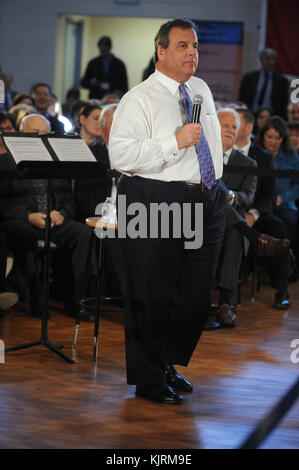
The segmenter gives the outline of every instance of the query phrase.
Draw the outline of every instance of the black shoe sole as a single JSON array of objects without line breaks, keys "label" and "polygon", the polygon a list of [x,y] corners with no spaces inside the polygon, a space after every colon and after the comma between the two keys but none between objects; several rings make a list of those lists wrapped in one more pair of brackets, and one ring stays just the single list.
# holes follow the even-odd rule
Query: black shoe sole
[{"label": "black shoe sole", "polygon": [[232,328],[236,327],[236,322],[229,324],[220,324],[221,328]]},{"label": "black shoe sole", "polygon": [[182,397],[179,396],[171,398],[162,397],[157,395],[155,395],[149,392],[141,391],[136,389],[135,394],[138,398],[139,397],[152,401],[156,403],[167,404],[174,405],[178,405],[182,403]]},{"label": "black shoe sole", "polygon": [[290,308],[290,304],[286,306],[284,305],[274,304],[274,306],[272,306],[276,309],[281,310],[288,310]]}]

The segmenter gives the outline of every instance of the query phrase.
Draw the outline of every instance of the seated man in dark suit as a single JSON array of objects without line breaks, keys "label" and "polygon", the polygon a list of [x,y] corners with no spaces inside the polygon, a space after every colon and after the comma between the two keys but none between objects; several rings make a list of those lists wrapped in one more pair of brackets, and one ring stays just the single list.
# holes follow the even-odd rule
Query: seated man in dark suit
[{"label": "seated man in dark suit", "polygon": [[[229,173],[224,171],[223,180],[229,191],[227,215],[224,238],[218,267],[217,282],[217,286],[219,290],[219,306],[217,319],[221,326],[226,327],[234,327],[236,324],[236,318],[230,307],[231,303],[231,294],[236,289],[237,285],[241,261],[243,251],[248,245],[248,241],[252,242],[259,254],[271,255],[276,251],[281,249],[282,241],[271,237],[251,227],[248,227],[245,220],[245,215],[252,206],[256,191],[257,177],[253,175],[239,174]],[[257,163],[249,157],[234,149],[234,146],[240,126],[240,118],[238,114],[234,109],[228,108],[223,108],[217,112],[221,128],[221,135],[224,154],[224,165],[231,165],[249,167],[256,167]]]},{"label": "seated man in dark suit", "polygon": [[55,116],[51,116],[48,111],[52,101],[53,94],[51,89],[49,85],[45,83],[35,83],[31,88],[30,93],[34,100],[34,104],[39,113],[46,117],[50,123],[51,127],[51,131],[58,132],[64,132],[64,126]]},{"label": "seated man in dark suit", "polygon": [[[275,177],[259,175],[257,181],[257,187],[253,203],[249,210],[245,214],[245,219],[248,226],[279,239],[285,239],[287,234],[285,225],[280,219],[273,215],[273,208],[276,207],[277,191],[277,182]],[[254,123],[254,115],[248,110],[239,108],[237,111],[241,120],[241,125],[237,137],[235,147],[245,155],[251,157],[257,162],[258,168],[265,169],[274,169],[274,158],[272,154],[256,144],[252,143],[250,139]],[[269,270],[276,288],[274,308],[281,309],[286,309],[290,306],[288,291],[288,275],[289,271],[290,255],[288,250],[281,250],[268,258]]]},{"label": "seated man in dark suit", "polygon": [[[30,291],[31,315],[40,318],[42,311],[41,296],[36,267],[38,240],[44,240],[45,234],[45,226],[47,197],[45,179],[12,179],[0,181],[0,212],[1,228],[7,236],[9,247],[15,257],[18,268],[25,277]],[[51,221],[50,238],[56,245],[66,247],[71,253],[72,272],[67,274],[73,281],[73,287],[71,307],[71,313],[74,317],[79,306],[78,302],[84,294],[84,289],[88,274],[96,274],[95,256],[90,256],[90,263],[87,267],[88,256],[93,234],[90,228],[78,222],[73,220],[75,213],[75,205],[72,197],[70,184],[63,180],[52,180],[52,194],[50,211]],[[49,132],[51,123],[43,116],[36,114],[26,116],[21,123],[21,131],[26,132]]]},{"label": "seated man in dark suit", "polygon": [[[245,213],[251,205],[253,201],[256,188],[256,176],[239,174],[224,173],[222,178],[229,191],[228,207],[224,238],[220,258],[218,265],[217,286],[219,290],[219,301],[218,320],[221,326],[232,327],[236,324],[235,316],[231,310],[231,294],[235,289],[237,285],[240,266],[244,243],[242,233],[234,226],[242,221]],[[240,125],[240,119],[238,114],[235,110],[228,108],[223,108],[217,112],[221,128],[221,134],[224,157],[224,165],[228,164],[249,167],[257,166],[255,162],[234,149],[234,145]]]},{"label": "seated man in dark suit", "polygon": [[289,100],[289,81],[284,76],[274,72],[277,54],[273,49],[263,49],[259,55],[262,67],[261,70],[251,72],[244,75],[241,81],[238,99],[246,104],[251,111],[255,113],[261,108],[268,107],[273,114],[286,118],[286,111]]}]

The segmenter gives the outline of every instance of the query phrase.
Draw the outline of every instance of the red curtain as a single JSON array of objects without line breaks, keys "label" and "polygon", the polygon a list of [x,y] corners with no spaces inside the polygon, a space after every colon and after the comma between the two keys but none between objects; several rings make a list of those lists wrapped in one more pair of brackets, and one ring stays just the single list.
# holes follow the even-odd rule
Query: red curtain
[{"label": "red curtain", "polygon": [[267,21],[266,47],[272,48],[276,51],[278,55],[276,71],[281,73],[299,76],[299,0],[268,0]]}]

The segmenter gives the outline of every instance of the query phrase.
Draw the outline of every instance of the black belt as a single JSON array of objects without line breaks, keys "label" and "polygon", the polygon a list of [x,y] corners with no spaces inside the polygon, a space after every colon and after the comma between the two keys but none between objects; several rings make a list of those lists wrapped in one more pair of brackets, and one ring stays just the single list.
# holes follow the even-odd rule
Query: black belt
[{"label": "black belt", "polygon": [[173,186],[183,188],[189,190],[196,190],[201,192],[214,190],[213,189],[217,186],[219,180],[216,180],[212,187],[209,189],[202,183],[190,183],[183,181],[166,181],[158,180],[150,178],[146,178],[138,176],[133,176],[133,178],[148,183],[155,183],[166,186],[170,185]]},{"label": "black belt", "polygon": [[185,189],[196,190],[203,192],[206,191],[210,191],[214,189],[217,185],[218,184],[218,180],[217,179],[210,189],[206,187],[203,183],[190,183],[182,181],[170,181],[170,185],[171,184],[175,186],[181,187]]}]

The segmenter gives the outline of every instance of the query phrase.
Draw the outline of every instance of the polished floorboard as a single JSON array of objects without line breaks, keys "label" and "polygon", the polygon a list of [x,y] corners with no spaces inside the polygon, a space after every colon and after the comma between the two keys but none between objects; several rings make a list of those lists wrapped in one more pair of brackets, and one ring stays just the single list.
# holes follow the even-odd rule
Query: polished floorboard
[{"label": "polished floorboard", "polygon": [[[266,285],[258,292],[254,303],[250,301],[248,284],[242,288],[242,305],[238,308],[237,328],[204,332],[187,369],[177,367],[194,384],[194,393],[185,395],[183,404],[179,406],[156,404],[134,396],[134,386],[127,386],[125,375],[125,356],[122,312],[103,312],[100,325],[99,361],[93,362],[93,323],[81,322],[76,348],[72,349],[74,320],[64,315],[60,302],[50,302],[52,318],[48,322],[48,339],[63,344],[63,351],[75,359],[76,364],[70,364],[42,345],[27,349],[6,353],[4,363],[0,363],[0,449],[238,449],[254,427],[294,383],[299,375],[299,353],[290,346],[293,339],[299,339],[299,282],[289,285],[292,303],[289,311],[280,311],[272,309],[273,289]],[[28,316],[25,306],[20,305],[0,320],[0,338],[7,348],[40,339],[41,321]],[[261,449],[299,449],[299,403],[298,399],[279,425],[261,445]],[[296,361],[291,361],[292,351]]]}]

